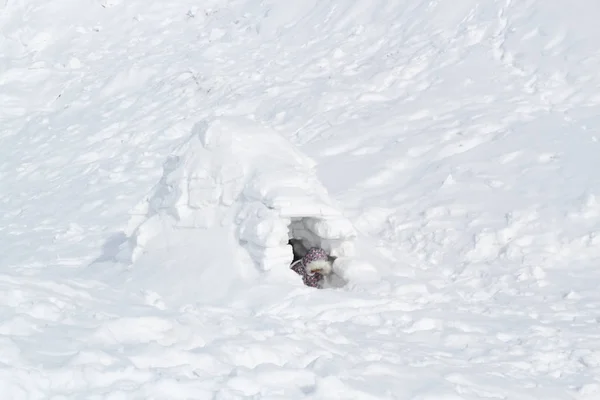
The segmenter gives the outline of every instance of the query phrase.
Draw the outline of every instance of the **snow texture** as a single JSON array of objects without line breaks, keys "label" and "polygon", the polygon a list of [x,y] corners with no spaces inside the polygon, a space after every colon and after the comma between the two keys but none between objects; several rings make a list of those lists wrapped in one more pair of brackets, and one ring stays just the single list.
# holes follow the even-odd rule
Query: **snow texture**
[{"label": "snow texture", "polygon": [[[600,399],[600,133],[600,48],[599,1],[430,0],[175,0],[166,2],[135,0],[10,0],[0,2],[0,398],[5,399],[217,399],[587,400]],[[334,268],[346,284],[319,290],[306,287],[290,268],[290,236],[338,255]]]}]

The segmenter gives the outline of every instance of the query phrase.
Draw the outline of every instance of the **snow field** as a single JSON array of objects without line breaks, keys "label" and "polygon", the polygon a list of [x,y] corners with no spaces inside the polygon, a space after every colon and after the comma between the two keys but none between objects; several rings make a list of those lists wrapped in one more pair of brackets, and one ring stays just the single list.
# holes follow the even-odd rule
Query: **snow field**
[{"label": "snow field", "polygon": [[[167,4],[130,1],[23,0],[0,3],[0,341],[0,394],[9,399],[454,399],[596,399],[600,392],[600,351],[598,333],[598,232],[600,228],[598,133],[598,3],[591,1],[402,1],[174,1]],[[290,253],[281,247],[290,231],[345,255],[338,266],[349,282],[343,289],[311,290],[285,267]]]}]

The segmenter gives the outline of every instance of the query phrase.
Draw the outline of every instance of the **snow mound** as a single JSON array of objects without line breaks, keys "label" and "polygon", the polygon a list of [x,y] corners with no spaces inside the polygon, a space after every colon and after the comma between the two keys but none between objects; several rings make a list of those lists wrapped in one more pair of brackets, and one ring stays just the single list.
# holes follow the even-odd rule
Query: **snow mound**
[{"label": "snow mound", "polygon": [[[165,161],[163,175],[151,194],[139,208],[142,212],[131,220],[128,235],[129,239],[125,259],[139,268],[147,260],[156,260],[168,242],[168,263],[183,257],[169,274],[180,272],[182,264],[187,264],[194,281],[201,285],[202,278],[207,278],[207,282],[221,282],[220,292],[234,281],[244,277],[256,276],[255,272],[288,267],[294,255],[288,242],[290,238],[301,239],[306,246],[320,246],[336,259],[337,265],[347,265],[354,254],[355,229],[317,178],[314,169],[315,163],[280,135],[246,118],[227,117],[196,123],[190,137]],[[190,248],[201,249],[195,261],[190,255]],[[203,271],[210,267],[217,270],[212,272]],[[181,282],[173,281],[174,285],[181,286]]]}]

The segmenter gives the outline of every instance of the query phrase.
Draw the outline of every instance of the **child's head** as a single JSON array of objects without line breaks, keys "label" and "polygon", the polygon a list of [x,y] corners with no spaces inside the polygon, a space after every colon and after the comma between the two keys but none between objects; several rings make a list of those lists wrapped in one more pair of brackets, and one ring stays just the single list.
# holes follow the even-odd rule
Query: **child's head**
[{"label": "child's head", "polygon": [[303,261],[306,272],[310,274],[314,274],[317,273],[323,275],[329,275],[332,271],[332,265],[329,260],[327,255],[323,249],[312,247],[314,248],[309,249],[306,255],[304,256]]}]

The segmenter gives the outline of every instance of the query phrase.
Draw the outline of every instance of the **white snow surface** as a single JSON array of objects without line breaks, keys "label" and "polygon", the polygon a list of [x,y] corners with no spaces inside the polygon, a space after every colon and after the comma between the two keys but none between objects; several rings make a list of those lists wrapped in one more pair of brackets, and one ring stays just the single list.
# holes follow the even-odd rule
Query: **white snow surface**
[{"label": "white snow surface", "polygon": [[[175,0],[167,2],[135,0],[7,0],[0,3],[0,397],[4,399],[405,399],[409,400],[550,399],[600,399],[600,172],[600,3],[594,0],[387,1],[381,0]],[[321,290],[305,287],[289,266],[288,234],[299,236],[338,255],[335,268],[348,284]]]}]

